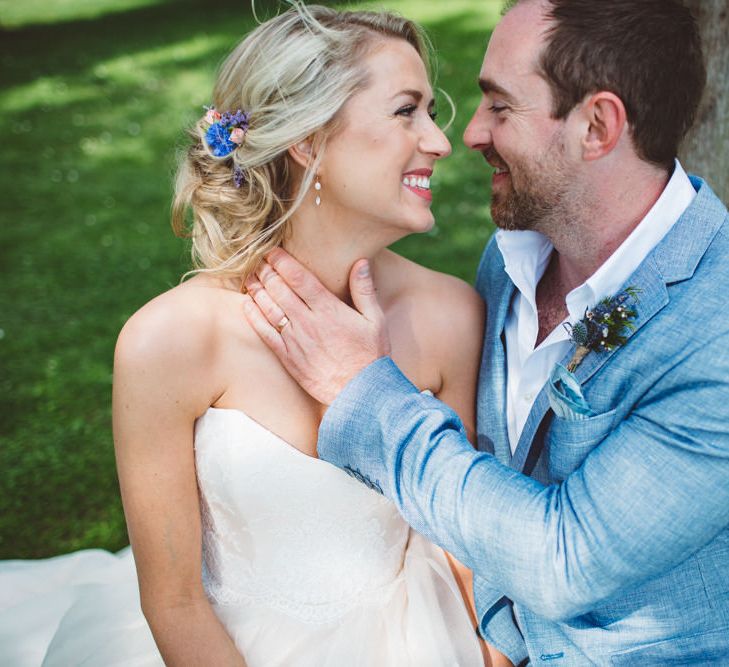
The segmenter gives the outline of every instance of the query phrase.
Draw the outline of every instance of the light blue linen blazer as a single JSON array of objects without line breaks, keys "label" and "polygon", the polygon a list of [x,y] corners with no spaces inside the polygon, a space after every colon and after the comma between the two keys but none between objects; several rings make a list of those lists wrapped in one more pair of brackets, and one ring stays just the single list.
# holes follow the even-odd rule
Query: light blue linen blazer
[{"label": "light blue linen blazer", "polygon": [[377,360],[352,380],[326,413],[319,433],[319,455],[393,499],[410,524],[473,569],[480,632],[518,664],[599,665],[729,664],[729,218],[726,208],[701,179],[691,178],[698,195],[673,228],[625,283],[640,288],[636,328],[625,345],[610,352],[589,354],[574,373],[595,416],[579,421],[555,416],[545,389],[537,397],[513,457],[507,440],[503,327],[514,287],[504,270],[503,260],[493,239],[485,250],[476,284],[488,308],[478,396],[478,452],[470,446],[458,417],[443,403],[418,391],[388,357]]}]

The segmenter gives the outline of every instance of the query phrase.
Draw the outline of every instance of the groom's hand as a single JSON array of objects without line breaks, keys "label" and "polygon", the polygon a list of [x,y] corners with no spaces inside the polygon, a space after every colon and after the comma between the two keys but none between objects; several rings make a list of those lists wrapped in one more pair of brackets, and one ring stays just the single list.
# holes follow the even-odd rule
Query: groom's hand
[{"label": "groom's hand", "polygon": [[384,315],[377,301],[374,287],[367,260],[358,260],[352,268],[349,281],[352,300],[356,310],[348,306],[330,292],[307,270],[285,251],[277,248],[269,253],[254,277],[246,279],[245,314],[252,327],[277,356],[285,368],[302,387],[319,402],[329,405],[352,378],[373,361],[390,353],[390,344],[385,326]]}]

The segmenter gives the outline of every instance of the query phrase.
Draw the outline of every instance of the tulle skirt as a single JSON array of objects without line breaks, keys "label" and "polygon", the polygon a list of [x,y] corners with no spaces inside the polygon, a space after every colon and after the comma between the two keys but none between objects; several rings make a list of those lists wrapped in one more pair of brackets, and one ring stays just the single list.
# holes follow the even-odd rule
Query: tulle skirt
[{"label": "tulle skirt", "polygon": [[[216,612],[250,667],[416,667],[477,666],[483,664],[480,648],[465,607],[443,552],[412,531],[402,570],[393,581],[333,621],[303,620],[263,601],[253,604],[213,605]],[[7,561],[0,563],[0,666],[9,667],[92,665],[139,667],[164,664],[141,612],[132,552],[128,547],[115,555],[101,550],[88,550],[39,561]]]}]

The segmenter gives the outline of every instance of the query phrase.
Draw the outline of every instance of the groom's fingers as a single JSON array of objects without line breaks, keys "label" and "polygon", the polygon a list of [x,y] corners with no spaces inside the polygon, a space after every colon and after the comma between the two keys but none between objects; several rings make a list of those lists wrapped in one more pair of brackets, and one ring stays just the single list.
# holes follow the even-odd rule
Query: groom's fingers
[{"label": "groom's fingers", "polygon": [[245,286],[247,291],[268,321],[274,327],[280,326],[286,316],[286,312],[274,301],[259,281],[250,277],[245,280]]},{"label": "groom's fingers", "polygon": [[369,321],[375,323],[381,323],[384,319],[384,315],[376,296],[376,291],[371,274],[368,261],[363,259],[357,261],[353,266],[349,277],[350,291],[353,303],[357,310]]},{"label": "groom's fingers", "polygon": [[293,291],[279,274],[264,260],[256,270],[256,275],[262,284],[263,288],[270,298],[284,311],[287,316],[300,322],[304,321],[310,314],[310,310],[306,303]]},{"label": "groom's fingers", "polygon": [[332,296],[315,276],[284,250],[280,248],[275,248],[266,255],[266,261],[285,282],[288,287],[311,309],[315,309],[318,303]]},{"label": "groom's fingers", "polygon": [[243,307],[246,318],[251,326],[261,339],[270,347],[280,360],[284,363],[287,357],[287,348],[282,336],[278,332],[270,323],[251,296],[248,294],[242,294],[243,300]]}]

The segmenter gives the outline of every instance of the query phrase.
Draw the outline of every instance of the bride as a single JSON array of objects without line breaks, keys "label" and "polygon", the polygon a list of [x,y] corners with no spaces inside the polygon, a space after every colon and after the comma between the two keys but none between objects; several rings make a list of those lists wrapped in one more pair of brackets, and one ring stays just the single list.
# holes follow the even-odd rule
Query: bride
[{"label": "bride", "polygon": [[[24,621],[35,620],[34,649],[45,664],[191,664],[264,666],[471,666],[501,659],[479,643],[470,606],[469,572],[409,528],[389,501],[316,457],[317,429],[324,409],[300,389],[248,325],[242,307],[245,279],[266,282],[265,253],[283,245],[344,300],[349,300],[347,276],[357,258],[369,258],[396,360],[414,383],[450,404],[472,427],[483,309],[475,292],[458,280],[417,266],[386,249],[394,240],[432,228],[430,179],[436,162],[450,153],[449,143],[436,124],[421,32],[412,22],[386,13],[344,12],[296,3],[289,11],[259,26],[228,56],[217,78],[211,106],[197,123],[177,178],[172,222],[179,233],[189,227],[197,270],[192,278],[154,299],[133,315],[120,333],[115,356],[113,411],[118,472],[133,553],[82,552],[0,573],[0,583],[34,579],[36,590],[0,615],[16,638]],[[20,648],[2,664],[39,664],[22,661]],[[45,584],[45,603],[31,606]]]}]

